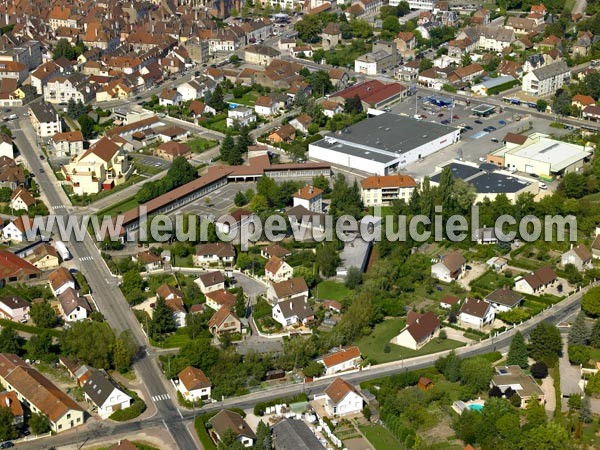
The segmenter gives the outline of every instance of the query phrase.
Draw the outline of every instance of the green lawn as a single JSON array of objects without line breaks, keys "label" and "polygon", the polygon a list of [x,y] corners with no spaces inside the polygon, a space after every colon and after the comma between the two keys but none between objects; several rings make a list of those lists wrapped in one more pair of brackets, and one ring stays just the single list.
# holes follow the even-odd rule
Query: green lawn
[{"label": "green lawn", "polygon": [[256,99],[261,95],[254,91],[250,91],[246,93],[240,98],[233,98],[229,101],[237,104],[241,104],[249,106],[254,106]]},{"label": "green lawn", "polygon": [[332,300],[341,301],[351,296],[353,291],[349,289],[342,283],[337,283],[339,282],[325,280],[318,284],[313,294],[320,299]]},{"label": "green lawn", "polygon": [[390,449],[401,448],[401,444],[389,430],[380,425],[364,425],[359,427],[359,429],[376,450],[386,450]]},{"label": "green lawn", "polygon": [[211,140],[200,137],[195,137],[185,142],[186,145],[188,145],[193,153],[200,153],[205,151],[215,146],[219,143],[215,140]]},{"label": "green lawn", "polygon": [[140,204],[138,202],[134,196],[126,199],[100,211],[96,215],[101,218],[104,216],[108,216],[113,217],[119,214],[121,214],[129,210],[134,208]]},{"label": "green lawn", "polygon": [[394,318],[382,322],[376,325],[371,334],[363,337],[356,343],[359,347],[364,358],[368,359],[377,364],[429,354],[461,347],[464,343],[448,339],[439,341],[435,339],[430,342],[417,351],[395,345],[389,343],[389,352],[385,352],[386,344],[404,328],[405,322],[405,318]]},{"label": "green lawn", "polygon": [[190,337],[187,332],[186,328],[180,328],[174,333],[168,336],[164,339],[160,341],[156,341],[152,340],[152,345],[161,348],[177,348],[181,347],[190,341]]},{"label": "green lawn", "polygon": [[201,123],[202,126],[209,129],[222,132],[225,133],[229,131],[231,131],[231,129],[227,127],[226,120],[226,118],[225,118],[209,123]]}]

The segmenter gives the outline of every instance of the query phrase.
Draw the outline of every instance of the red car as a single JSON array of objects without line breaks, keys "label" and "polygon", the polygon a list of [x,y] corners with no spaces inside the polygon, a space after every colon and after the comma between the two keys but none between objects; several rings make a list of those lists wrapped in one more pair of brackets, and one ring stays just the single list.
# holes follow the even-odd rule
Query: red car
[{"label": "red car", "polygon": [[453,119],[458,120],[459,118],[459,116],[457,115],[453,115]]},{"label": "red car", "polygon": [[442,117],[445,115],[443,113],[439,113],[438,116],[438,117]]},{"label": "red car", "polygon": [[423,114],[422,115],[421,113],[420,118],[425,119],[427,118],[427,115]]}]

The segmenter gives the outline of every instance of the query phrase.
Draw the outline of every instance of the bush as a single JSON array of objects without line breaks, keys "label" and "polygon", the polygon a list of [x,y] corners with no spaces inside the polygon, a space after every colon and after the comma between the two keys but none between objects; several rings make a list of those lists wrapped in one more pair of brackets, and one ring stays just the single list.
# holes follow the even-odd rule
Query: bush
[{"label": "bush", "polygon": [[530,370],[533,377],[537,379],[543,379],[547,377],[548,375],[548,369],[547,365],[543,362],[537,362],[533,364],[532,363]]},{"label": "bush", "polygon": [[208,432],[206,428],[206,423],[207,425],[209,419],[213,417],[218,412],[214,412],[197,416],[194,422],[194,426],[197,434],[202,446],[206,450],[218,450],[214,443],[210,437]]},{"label": "bush", "polygon": [[114,412],[110,417],[110,419],[115,421],[122,422],[128,421],[138,417],[146,410],[146,405],[137,394],[137,393],[133,391],[127,390],[127,394],[133,399],[131,406],[127,408],[120,410]]},{"label": "bush", "polygon": [[308,396],[304,392],[293,397],[283,398],[273,400],[266,402],[261,402],[257,403],[254,407],[254,415],[259,416],[263,416],[265,413],[267,408],[274,406],[278,404],[288,404],[305,401],[308,401]]}]

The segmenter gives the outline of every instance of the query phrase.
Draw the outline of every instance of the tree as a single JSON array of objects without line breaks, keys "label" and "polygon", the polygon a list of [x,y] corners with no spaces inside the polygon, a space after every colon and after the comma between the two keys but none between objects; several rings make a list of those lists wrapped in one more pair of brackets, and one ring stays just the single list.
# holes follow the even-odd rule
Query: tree
[{"label": "tree", "polygon": [[52,307],[49,303],[44,301],[45,302],[35,303],[30,307],[30,314],[32,319],[36,326],[43,328],[52,328],[56,326],[57,322],[57,317]]},{"label": "tree", "polygon": [[138,292],[141,293],[144,287],[144,281],[139,272],[135,270],[129,270],[123,274],[122,281],[120,287],[123,293],[127,299],[129,303],[133,303],[132,300],[132,295]]},{"label": "tree", "polygon": [[571,96],[567,90],[563,90],[562,92],[555,97],[553,104],[553,111],[558,114],[563,115],[571,115]]},{"label": "tree", "polygon": [[219,350],[211,345],[211,338],[199,338],[201,339],[196,339],[184,345],[180,351],[180,356],[186,359],[187,364],[200,369],[207,373],[209,373],[212,367],[215,366],[219,358]]},{"label": "tree", "polygon": [[316,260],[319,268],[319,272],[325,277],[330,277],[335,275],[337,267],[341,264],[341,260],[338,253],[337,249],[334,243],[329,242],[322,245],[317,248]]},{"label": "tree", "polygon": [[547,422],[547,416],[544,405],[539,402],[537,398],[532,398],[528,403],[525,412],[528,428],[536,428],[546,424]]},{"label": "tree", "polygon": [[14,418],[10,408],[8,407],[0,407],[0,440],[5,441],[17,438],[19,435],[18,431],[14,422]]},{"label": "tree", "polygon": [[537,362],[531,365],[530,371],[533,377],[537,379],[543,379],[547,377],[548,375],[548,369],[547,365],[543,362]]},{"label": "tree", "polygon": [[113,360],[112,353],[115,341],[115,336],[109,325],[105,322],[83,321],[72,324],[64,333],[61,339],[61,348],[64,354],[74,357],[80,360],[84,363],[99,369],[111,369]]},{"label": "tree", "polygon": [[25,346],[27,353],[27,358],[34,360],[41,360],[48,361],[52,359],[52,354],[51,350],[52,344],[52,336],[46,331],[39,333],[31,336],[27,342]]},{"label": "tree", "polygon": [[585,364],[589,361],[591,354],[590,348],[586,346],[582,345],[568,345],[568,353],[569,359],[572,364]]},{"label": "tree", "polygon": [[598,372],[590,377],[587,382],[585,390],[586,394],[591,395],[600,393],[600,372]]},{"label": "tree", "polygon": [[323,190],[326,194],[329,190],[329,179],[322,175],[318,175],[318,176],[312,178],[312,184],[317,188]]},{"label": "tree", "polygon": [[32,413],[30,418],[28,422],[29,427],[31,428],[31,432],[35,435],[45,434],[50,431],[50,424],[46,416],[40,413]]},{"label": "tree", "polygon": [[355,289],[358,285],[362,284],[363,276],[362,271],[358,268],[353,266],[348,269],[345,279],[345,285],[350,289]]},{"label": "tree", "polygon": [[590,331],[587,327],[585,323],[585,316],[582,311],[577,317],[572,326],[569,332],[568,341],[569,345],[579,345],[583,346],[587,345],[590,337]]},{"label": "tree", "polygon": [[461,375],[461,360],[459,356],[452,350],[447,356],[438,358],[435,363],[435,366],[438,371],[444,375],[447,380],[451,382],[455,382],[459,380]]},{"label": "tree", "polygon": [[547,101],[543,99],[539,99],[538,101],[537,99],[536,106],[537,110],[541,112],[545,112],[546,111],[548,106],[548,102]]},{"label": "tree", "polygon": [[382,29],[389,32],[395,36],[396,35],[400,32],[400,24],[397,17],[395,16],[389,16],[384,19],[383,20],[382,25]]},{"label": "tree", "polygon": [[235,194],[234,199],[234,204],[238,207],[240,207],[246,205],[248,202],[246,198],[246,197],[242,191],[239,191]]},{"label": "tree", "polygon": [[73,60],[78,56],[78,52],[75,47],[72,46],[67,39],[63,38],[59,39],[54,47],[52,54],[53,60],[56,60],[64,56],[67,60]]},{"label": "tree", "polygon": [[461,384],[471,389],[474,394],[488,389],[493,374],[493,370],[490,363],[486,359],[478,357],[465,359],[461,362],[460,375]]},{"label": "tree", "polygon": [[257,426],[256,437],[257,435],[256,443],[253,450],[272,450],[273,447],[272,442],[271,432],[269,427],[261,420]]},{"label": "tree", "polygon": [[359,96],[357,94],[356,96],[348,98],[345,99],[344,106],[344,112],[350,114],[358,114],[362,112],[363,110],[362,106],[362,102]]},{"label": "tree", "polygon": [[79,124],[84,139],[88,139],[92,138],[95,134],[94,128],[95,122],[90,116],[86,114],[81,114],[77,120]]},{"label": "tree", "polygon": [[551,362],[553,365],[562,350],[562,341],[559,330],[554,326],[545,322],[541,322],[530,334],[530,356],[537,361]]},{"label": "tree", "polygon": [[243,289],[240,287],[236,295],[236,302],[234,308],[235,313],[238,317],[243,318],[246,316],[246,298]]},{"label": "tree", "polygon": [[221,144],[220,149],[220,153],[221,159],[225,162],[229,164],[230,159],[234,156],[235,148],[235,143],[234,138],[230,135],[226,135]]},{"label": "tree", "polygon": [[587,291],[583,296],[581,302],[581,308],[587,315],[592,317],[596,317],[600,316],[600,286],[594,287]]},{"label": "tree", "polygon": [[220,84],[215,87],[215,88],[205,100],[205,103],[216,110],[216,111],[220,111],[224,110],[227,106],[224,100],[224,95],[223,90]]},{"label": "tree", "polygon": [[160,339],[164,334],[174,332],[177,327],[173,316],[173,312],[165,302],[164,298],[159,297],[156,303],[150,325],[150,336],[154,339]]},{"label": "tree", "polygon": [[523,336],[519,330],[514,336],[512,340],[510,345],[506,363],[508,365],[517,365],[524,369],[529,366],[528,361],[528,356],[527,347]]},{"label": "tree", "polygon": [[306,15],[294,25],[294,29],[298,32],[298,38],[304,41],[309,43],[313,43],[317,41],[320,34],[321,34],[323,27],[319,18],[318,15]]},{"label": "tree", "polygon": [[196,168],[190,164],[190,162],[185,157],[179,156],[174,159],[174,160],[166,175],[165,179],[168,179],[168,190],[184,185],[192,181],[198,177],[198,172]]},{"label": "tree", "polygon": [[0,353],[10,353],[15,354],[19,353],[21,348],[20,341],[19,337],[13,328],[9,327],[3,327],[0,333]]},{"label": "tree", "polygon": [[593,327],[592,328],[589,341],[590,345],[596,348],[600,347],[600,319],[597,319],[594,323]]},{"label": "tree", "polygon": [[591,410],[591,401],[589,397],[585,396],[582,400],[581,409],[580,407],[579,415],[581,419],[584,423],[591,423],[593,420],[593,418]]},{"label": "tree", "polygon": [[571,286],[575,286],[582,282],[583,277],[581,273],[574,264],[567,263],[564,268],[565,277]]},{"label": "tree", "polygon": [[467,52],[463,54],[461,58],[461,65],[464,67],[469,66],[472,62],[472,60],[469,53]]},{"label": "tree", "polygon": [[130,369],[132,361],[138,350],[137,345],[132,334],[131,330],[124,330],[119,336],[115,342],[113,353],[113,364],[116,370],[122,373],[126,372]]},{"label": "tree", "polygon": [[321,376],[324,372],[325,368],[322,364],[317,362],[313,360],[312,360],[304,367],[303,372],[306,377],[317,377]]},{"label": "tree", "polygon": [[571,411],[579,411],[582,405],[582,398],[580,394],[571,394],[569,397],[568,402],[568,406]]},{"label": "tree", "polygon": [[325,71],[320,70],[312,73],[311,74],[308,80],[309,83],[312,88],[313,94],[316,97],[324,96],[326,94],[333,91],[333,85],[330,78],[329,74]]},{"label": "tree", "polygon": [[522,439],[520,448],[534,448],[548,450],[563,450],[570,447],[570,439],[566,429],[557,423],[555,422],[549,422],[545,425],[537,428],[533,428],[524,434],[524,438]]}]

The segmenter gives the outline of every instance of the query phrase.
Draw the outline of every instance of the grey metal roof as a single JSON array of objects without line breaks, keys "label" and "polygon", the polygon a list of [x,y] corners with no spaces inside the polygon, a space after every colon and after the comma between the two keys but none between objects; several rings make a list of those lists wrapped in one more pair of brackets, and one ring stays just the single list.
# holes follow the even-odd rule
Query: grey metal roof
[{"label": "grey metal roof", "polygon": [[115,389],[119,389],[114,382],[110,379],[106,373],[96,369],[91,369],[91,375],[83,385],[83,390],[92,401],[99,407],[103,405]]},{"label": "grey metal roof", "polygon": [[469,183],[473,185],[478,193],[513,193],[518,192],[528,186],[530,183],[520,179],[513,177],[495,173],[482,173],[481,175],[469,180]]},{"label": "grey metal roof", "polygon": [[571,72],[567,65],[565,61],[560,61],[555,63],[535,69],[533,73],[538,80],[544,80],[556,76]]},{"label": "grey metal roof", "polygon": [[45,123],[52,122],[56,121],[57,114],[53,107],[48,104],[44,102],[36,102],[29,105],[32,112],[35,116],[39,122]]},{"label": "grey metal roof", "polygon": [[272,427],[274,445],[279,450],[324,450],[325,448],[319,441],[309,428],[303,421],[294,419],[284,419]]}]

